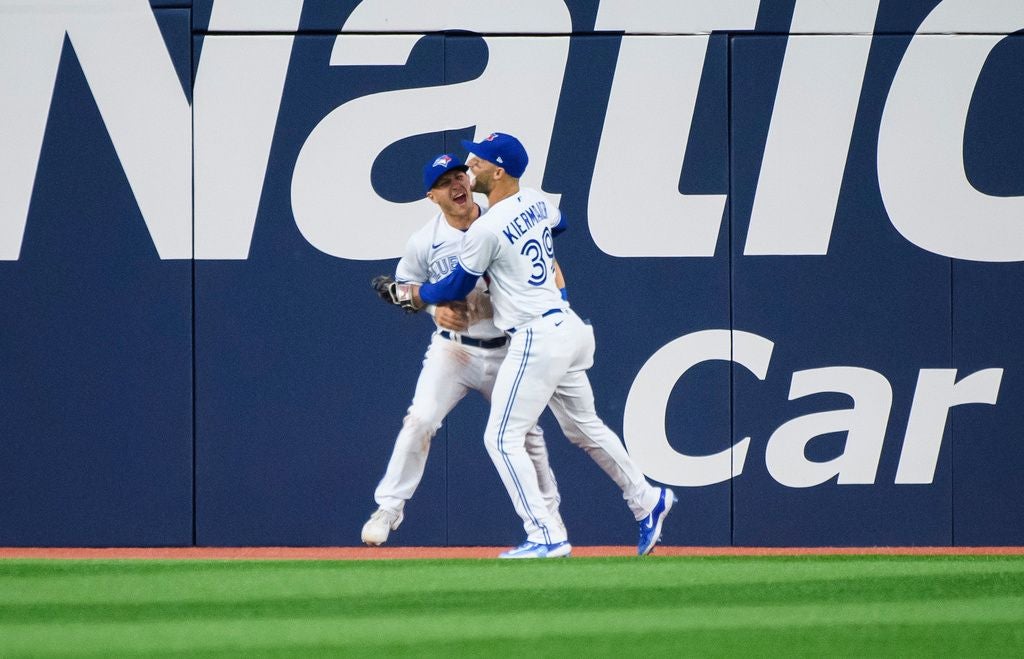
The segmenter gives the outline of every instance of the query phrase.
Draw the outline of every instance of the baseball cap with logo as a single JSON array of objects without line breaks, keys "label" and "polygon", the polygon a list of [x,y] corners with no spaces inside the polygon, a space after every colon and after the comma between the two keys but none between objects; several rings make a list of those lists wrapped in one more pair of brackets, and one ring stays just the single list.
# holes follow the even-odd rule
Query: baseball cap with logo
[{"label": "baseball cap with logo", "polygon": [[467,171],[468,167],[456,156],[451,154],[441,154],[430,161],[424,166],[423,175],[424,193],[429,192],[440,177],[444,174],[452,170]]},{"label": "baseball cap with logo", "polygon": [[521,178],[528,164],[528,158],[526,150],[518,139],[510,135],[502,133],[492,133],[479,143],[463,140],[461,145],[477,157],[503,168],[512,176],[516,178]]}]

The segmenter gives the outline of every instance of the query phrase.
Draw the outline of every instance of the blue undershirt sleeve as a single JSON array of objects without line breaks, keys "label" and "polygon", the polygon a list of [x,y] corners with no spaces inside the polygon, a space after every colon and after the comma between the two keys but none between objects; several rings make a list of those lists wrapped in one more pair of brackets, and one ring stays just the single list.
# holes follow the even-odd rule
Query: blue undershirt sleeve
[{"label": "blue undershirt sleeve", "polygon": [[479,276],[468,272],[462,268],[461,264],[456,264],[451,273],[443,279],[433,283],[424,284],[420,289],[419,293],[420,297],[425,303],[432,304],[464,299],[475,286]]}]

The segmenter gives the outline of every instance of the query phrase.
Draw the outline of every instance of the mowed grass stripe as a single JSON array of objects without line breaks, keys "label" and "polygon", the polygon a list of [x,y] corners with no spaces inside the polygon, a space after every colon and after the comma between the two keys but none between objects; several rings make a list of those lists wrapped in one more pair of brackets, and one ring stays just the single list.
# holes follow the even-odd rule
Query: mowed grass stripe
[{"label": "mowed grass stripe", "polygon": [[166,622],[63,623],[58,626],[45,623],[19,623],[2,625],[4,652],[22,653],[67,651],[72,648],[125,652],[187,652],[194,648],[252,650],[295,644],[354,648],[391,645],[404,646],[442,644],[457,638],[463,641],[557,639],[567,634],[578,637],[598,637],[623,634],[645,636],[678,635],[683,639],[689,630],[717,630],[725,632],[854,626],[864,628],[898,625],[944,626],[978,623],[1020,626],[1024,621],[1024,599],[1007,597],[915,602],[836,604],[825,607],[805,604],[756,606],[698,606],[615,608],[581,613],[570,606],[560,612],[510,611],[499,613],[427,613],[397,616],[384,613],[370,618],[345,616],[302,618],[210,620],[201,619]]},{"label": "mowed grass stripe", "polygon": [[1024,654],[1024,557],[856,557],[581,559],[541,561],[265,562],[169,561],[0,561],[0,655],[39,654],[218,653],[256,651],[264,654],[368,652],[387,655],[528,653],[542,656],[660,652],[713,655],[728,648],[749,653],[818,654],[830,649],[845,654],[916,654],[928,647],[939,653],[957,648],[976,654]]},{"label": "mowed grass stripe", "polygon": [[[566,591],[533,583],[514,588],[496,588],[484,591],[447,586],[396,593],[363,593],[347,595],[236,597],[197,598],[191,593],[177,599],[154,599],[141,587],[129,597],[78,600],[68,594],[61,602],[0,603],[0,624],[37,622],[64,623],[115,620],[126,622],[246,619],[365,617],[414,614],[428,608],[435,616],[449,612],[504,613],[510,610],[561,611],[566,607]],[[606,610],[609,603],[628,608],[672,608],[682,604],[717,606],[787,604],[791,602],[825,605],[835,602],[915,602],[936,597],[957,599],[1015,597],[1021,594],[1022,582],[999,575],[951,575],[938,579],[928,576],[788,581],[771,584],[728,584],[710,588],[704,585],[636,585],[609,587],[602,584],[589,584],[585,589],[573,588],[571,608],[582,614]]]},{"label": "mowed grass stripe", "polygon": [[[800,628],[779,630],[750,629],[743,632],[714,630],[689,630],[685,632],[663,634],[611,633],[575,635],[569,630],[557,637],[522,639],[491,638],[480,640],[453,638],[434,643],[368,645],[355,649],[350,646],[325,644],[260,647],[258,655],[279,657],[346,656],[401,657],[487,657],[515,655],[558,659],[581,656],[590,658],[647,656],[668,657],[803,657],[852,656],[879,657],[998,657],[1017,656],[1012,649],[1022,647],[1020,633],[999,624],[962,624],[953,629],[949,627],[894,625],[867,628],[857,627]],[[190,650],[190,657],[219,657],[237,654],[220,648]],[[150,656],[176,657],[180,655],[157,652]]]},{"label": "mowed grass stripe", "polygon": [[131,596],[133,601],[172,601],[229,598],[329,597],[392,594],[402,596],[411,589],[434,592],[446,590],[486,592],[497,590],[575,589],[581,579],[591,588],[615,589],[791,583],[856,581],[871,578],[932,577],[939,581],[951,576],[990,575],[1024,584],[1024,556],[904,557],[883,556],[753,557],[590,558],[547,561],[460,560],[456,561],[130,561],[0,560],[0,602],[10,604],[78,601],[84,603]]}]

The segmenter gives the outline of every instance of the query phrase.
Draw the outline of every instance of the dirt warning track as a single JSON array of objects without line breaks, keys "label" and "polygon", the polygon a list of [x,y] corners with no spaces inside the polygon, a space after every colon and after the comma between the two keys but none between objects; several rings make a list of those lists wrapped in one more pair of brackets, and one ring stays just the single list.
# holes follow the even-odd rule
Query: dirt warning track
[{"label": "dirt warning track", "polygon": [[[393,547],[177,547],[155,548],[42,548],[0,547],[0,558],[57,559],[108,559],[225,560],[377,560],[400,559],[483,559],[494,558],[508,547]],[[1024,555],[1024,547],[787,547],[783,548],[747,547],[691,547],[658,545],[654,556],[776,556],[833,555]],[[596,557],[635,556],[636,550],[631,546],[575,546],[572,557]]]}]

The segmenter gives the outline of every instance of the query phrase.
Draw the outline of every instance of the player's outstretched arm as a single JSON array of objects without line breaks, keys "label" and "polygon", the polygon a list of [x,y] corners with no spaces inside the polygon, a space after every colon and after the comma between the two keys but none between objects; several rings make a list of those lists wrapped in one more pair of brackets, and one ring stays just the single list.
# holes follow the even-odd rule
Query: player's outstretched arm
[{"label": "player's outstretched arm", "polygon": [[414,300],[421,305],[426,304],[439,304],[464,299],[475,286],[480,276],[467,271],[462,267],[461,263],[457,263],[448,276],[434,283],[426,283],[414,293]]}]

